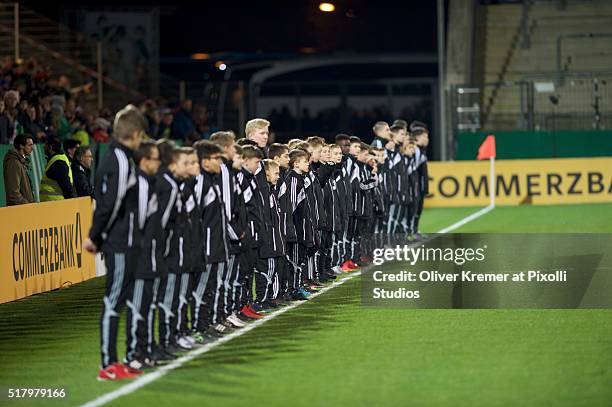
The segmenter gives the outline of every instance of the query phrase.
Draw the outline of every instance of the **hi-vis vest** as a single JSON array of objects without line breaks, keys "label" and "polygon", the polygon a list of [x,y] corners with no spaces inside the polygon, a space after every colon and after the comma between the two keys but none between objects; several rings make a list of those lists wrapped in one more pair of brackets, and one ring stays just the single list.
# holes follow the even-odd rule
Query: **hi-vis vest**
[{"label": "hi-vis vest", "polygon": [[41,202],[59,200],[63,200],[64,198],[62,190],[58,183],[54,180],[50,179],[46,174],[50,167],[57,161],[64,161],[68,167],[68,173],[71,185],[73,182],[73,177],[69,159],[65,154],[57,154],[50,159],[45,168],[45,171],[41,180],[39,195]]}]

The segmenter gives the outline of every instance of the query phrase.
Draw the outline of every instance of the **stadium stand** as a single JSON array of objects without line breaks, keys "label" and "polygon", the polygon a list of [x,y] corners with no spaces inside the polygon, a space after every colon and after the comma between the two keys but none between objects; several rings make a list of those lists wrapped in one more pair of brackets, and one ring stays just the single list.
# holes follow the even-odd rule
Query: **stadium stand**
[{"label": "stadium stand", "polygon": [[561,127],[566,128],[593,128],[593,113],[596,104],[602,123],[611,124],[612,104],[612,49],[609,44],[612,34],[612,3],[605,1],[535,1],[522,4],[499,4],[486,6],[486,34],[484,82],[490,85],[483,88],[483,127],[502,130],[520,128],[521,112],[525,112],[529,82],[554,82],[554,92],[534,92],[533,102],[536,113],[534,121],[541,128]]}]

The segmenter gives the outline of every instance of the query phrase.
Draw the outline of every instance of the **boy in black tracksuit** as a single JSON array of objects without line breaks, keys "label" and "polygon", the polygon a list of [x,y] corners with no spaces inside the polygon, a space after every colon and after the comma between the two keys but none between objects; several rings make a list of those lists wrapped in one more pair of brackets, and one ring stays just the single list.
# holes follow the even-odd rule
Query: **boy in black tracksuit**
[{"label": "boy in black tracksuit", "polygon": [[428,130],[424,123],[415,121],[410,125],[411,135],[416,140],[417,149],[415,152],[415,160],[416,170],[418,174],[418,195],[416,199],[416,206],[414,214],[412,218],[411,227],[412,234],[418,239],[421,237],[418,230],[420,217],[422,212],[425,197],[429,192],[428,185],[429,185],[427,161],[426,151],[429,143]]},{"label": "boy in black tracksuit", "polygon": [[167,274],[160,279],[157,298],[157,304],[159,324],[159,341],[162,352],[171,354],[186,348],[180,347],[176,340],[177,329],[176,324],[179,305],[179,295],[181,275],[186,257],[185,242],[180,238],[185,236],[188,225],[187,213],[183,210],[183,201],[187,194],[185,190],[181,191],[181,185],[189,176],[189,156],[193,150],[175,147],[169,152],[170,157],[165,168],[158,173],[156,180],[156,185],[158,193],[158,204],[162,211],[161,222],[164,233],[164,258]]},{"label": "boy in black tracksuit", "polygon": [[[263,243],[265,232],[264,209],[264,198],[254,173],[261,170],[261,162],[264,153],[256,146],[242,146],[243,167],[237,175],[238,184],[244,204],[245,212],[245,232],[240,259],[240,267],[242,276],[241,289],[241,314],[251,317],[259,315],[252,308],[253,294],[251,290],[253,279],[259,256],[259,249]],[[262,274],[260,278],[266,278]]]},{"label": "boy in black tracksuit", "polygon": [[398,209],[396,234],[400,240],[405,236],[410,233],[408,225],[411,217],[414,186],[415,179],[412,175],[412,170],[413,166],[412,157],[406,154],[406,143],[400,145],[397,154],[398,164],[394,167],[397,174],[397,191],[399,204]]},{"label": "boy in black tracksuit", "polygon": [[161,228],[161,218],[155,191],[155,177],[160,163],[158,147],[152,142],[144,141],[134,155],[137,166],[138,188],[139,193],[137,218],[138,227],[141,232],[141,249],[137,267],[135,271],[135,278],[133,294],[131,299],[127,301],[128,309],[128,318],[131,322],[126,349],[126,364],[135,369],[142,369],[154,366],[157,360],[164,361],[172,358],[155,350],[154,335],[154,321],[156,294],[160,279],[160,275],[164,274],[163,252],[162,250],[163,232]]},{"label": "boy in black tracksuit", "polygon": [[351,212],[352,205],[351,200],[351,195],[348,175],[346,164],[348,159],[348,155],[340,153],[340,171],[336,178],[336,185],[339,204],[339,215],[341,226],[336,236],[336,244],[338,259],[337,263],[334,267],[334,272],[339,273],[347,271],[346,267],[342,270],[346,261],[349,247],[348,232],[349,217]]},{"label": "boy in black tracksuit", "polygon": [[289,154],[288,145],[278,143],[274,143],[269,146],[268,151],[268,158],[276,162],[279,166],[279,178],[276,187],[279,188],[283,182],[287,172],[290,169],[288,168],[289,162]]},{"label": "boy in black tracksuit", "polygon": [[[321,233],[322,249],[319,265],[320,275],[321,282],[336,278],[331,268],[337,265],[338,258],[337,251],[337,236],[342,229],[341,203],[338,198],[337,185],[337,179],[341,174],[341,152],[339,146],[324,146],[322,152],[322,162],[318,170],[318,177],[323,185],[322,196],[322,200],[325,211],[325,219]],[[332,162],[332,148],[335,152],[335,156],[336,162]]]},{"label": "boy in black tracksuit", "polygon": [[199,204],[201,209],[201,223],[204,254],[206,265],[207,282],[204,292],[204,300],[202,316],[196,323],[198,330],[206,329],[211,334],[222,334],[226,332],[228,327],[225,323],[225,315],[223,311],[223,297],[224,283],[227,271],[228,245],[228,221],[226,217],[221,193],[217,179],[221,171],[222,151],[218,145],[208,141],[201,141],[196,144],[196,148],[201,169],[200,175],[202,184],[201,195]]},{"label": "boy in black tracksuit", "polygon": [[354,201],[355,230],[353,234],[354,250],[354,261],[360,266],[366,265],[369,261],[369,255],[366,250],[370,237],[368,225],[373,219],[374,198],[373,192],[377,185],[377,181],[374,168],[367,162],[370,157],[368,144],[362,143],[356,165],[358,170],[357,177],[354,181],[353,191]]},{"label": "boy in black tracksuit", "polygon": [[319,168],[318,162],[311,162],[309,171],[304,175],[304,185],[306,193],[306,200],[309,207],[309,211],[312,217],[311,222],[313,226],[313,239],[314,243],[312,247],[307,250],[307,265],[306,282],[309,288],[315,290],[320,287],[319,278],[318,262],[319,254],[322,248],[321,237],[321,231],[324,226],[325,216],[325,212],[323,208],[322,190],[315,171]]},{"label": "boy in black tracksuit", "polygon": [[[196,178],[200,172],[197,154],[193,148],[189,148],[188,161],[188,176],[179,186],[179,197],[180,201],[179,216],[181,227],[177,232],[179,236],[179,252],[183,262],[179,265],[181,270],[178,298],[175,338],[180,347],[188,349],[193,347],[196,342],[203,343],[204,338],[193,330],[194,312],[196,298],[193,293],[205,270],[202,248],[201,223],[200,208],[197,204],[195,189],[197,182]],[[192,312],[191,327],[188,320],[190,304]]]},{"label": "boy in black tracksuit", "polygon": [[375,123],[373,127],[373,131],[375,135],[374,139],[371,144],[373,147],[380,148],[384,148],[388,144],[391,139],[390,128],[387,122],[380,121]]},{"label": "boy in black tracksuit", "polygon": [[345,272],[359,268],[355,261],[355,251],[356,245],[355,234],[357,230],[357,224],[355,216],[355,205],[357,204],[354,200],[359,188],[358,184],[359,170],[357,163],[357,157],[361,150],[361,142],[358,137],[350,137],[349,152],[344,159],[344,183],[347,208],[346,209],[346,219],[344,227],[344,233],[343,240],[345,248],[343,255],[343,261],[342,268]]},{"label": "boy in black tracksuit", "polygon": [[[115,380],[133,377],[141,372],[120,364],[117,358],[116,342],[120,313],[133,289],[133,274],[136,267],[135,261],[138,257],[139,230],[137,225],[138,197],[136,171],[132,155],[139,146],[146,127],[144,119],[135,107],[130,105],[116,114],[114,139],[100,164],[96,175],[95,192],[96,205],[89,237],[83,244],[84,249],[92,253],[99,251],[103,252],[107,271],[103,310],[100,321],[101,357],[102,368],[98,376],[98,380]],[[132,322],[128,319],[128,333]]]},{"label": "boy in black tracksuit", "polygon": [[[288,170],[289,160],[289,150],[287,145],[278,143],[272,143],[268,149],[268,157],[279,165],[279,177],[273,189],[278,201],[278,194],[286,176]],[[286,260],[286,253],[284,253],[281,262],[280,268],[278,273],[279,277],[279,292],[275,299],[280,297],[283,300],[288,300],[288,270],[289,264]],[[283,222],[282,230],[285,231],[284,222],[287,216],[279,207],[282,222]],[[283,238],[285,237],[283,233]]]},{"label": "boy in black tracksuit", "polygon": [[226,131],[220,131],[212,134],[210,140],[219,146],[222,151],[222,160],[220,168],[220,173],[217,179],[223,202],[223,207],[228,224],[227,230],[228,244],[228,255],[227,270],[223,285],[223,312],[226,318],[226,322],[233,327],[241,327],[245,324],[237,318],[238,305],[237,301],[239,297],[238,293],[240,277],[240,263],[241,241],[244,236],[245,222],[243,216],[244,207],[241,194],[236,178],[237,171],[233,167],[233,161],[236,151],[234,144],[235,137],[233,133]]},{"label": "boy in black tracksuit", "polygon": [[287,245],[287,257],[290,264],[288,268],[289,273],[290,294],[293,299],[300,300],[305,300],[310,293],[303,288],[307,249],[314,247],[314,228],[312,223],[314,218],[310,212],[310,208],[307,202],[304,180],[309,168],[309,154],[305,151],[297,149],[290,152],[290,168],[278,195],[282,212],[286,215],[285,228],[285,234]]},{"label": "boy in black tracksuit", "polygon": [[333,167],[333,171],[329,179],[324,188],[324,203],[328,210],[326,213],[328,220],[327,224],[331,231],[332,243],[330,261],[331,259],[331,271],[336,274],[341,274],[341,270],[342,260],[343,236],[346,213],[344,179],[343,173],[342,154],[340,146],[334,144],[330,146],[330,163]]},{"label": "boy in black tracksuit", "polygon": [[387,227],[386,222],[388,218],[388,205],[385,199],[387,191],[387,177],[385,153],[385,148],[372,147],[371,152],[372,159],[375,163],[377,170],[376,179],[377,177],[377,187],[373,189],[374,217],[374,221],[371,226],[370,232],[373,236],[373,245],[378,248],[384,247]]},{"label": "boy in black tracksuit", "polygon": [[[279,295],[281,287],[281,281],[286,280],[281,274],[285,269],[284,263],[285,247],[285,243],[283,235],[283,226],[277,195],[275,190],[275,186],[278,181],[280,168],[278,164],[272,160],[267,159],[262,161],[263,166],[268,184],[270,188],[269,200],[262,209],[266,212],[266,218],[270,219],[270,223],[265,223],[265,233],[268,238],[263,241],[259,249],[258,263],[256,265],[257,274],[256,283],[256,303],[276,308],[280,305],[276,300]],[[261,272],[265,270],[265,274]]]}]

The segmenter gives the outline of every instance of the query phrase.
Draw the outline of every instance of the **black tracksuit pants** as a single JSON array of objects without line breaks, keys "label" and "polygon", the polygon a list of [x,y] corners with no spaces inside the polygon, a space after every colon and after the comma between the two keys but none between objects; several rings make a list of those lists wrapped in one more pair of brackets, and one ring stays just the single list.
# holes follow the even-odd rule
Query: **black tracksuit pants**
[{"label": "black tracksuit pants", "polygon": [[149,341],[149,327],[151,310],[154,297],[154,287],[156,279],[151,278],[147,279],[137,278],[134,282],[133,292],[131,297],[127,302],[127,332],[126,355],[127,359],[131,360],[136,357],[148,354],[150,346]]},{"label": "black tracksuit pants", "polygon": [[114,253],[108,252],[104,254],[104,259],[107,271],[105,289],[105,294],[103,300],[103,308],[100,320],[100,330],[101,352],[102,367],[105,368],[118,361],[117,354],[117,334],[120,314],[128,299],[131,298],[134,281],[133,273],[136,265],[134,260],[138,258],[137,253]]}]

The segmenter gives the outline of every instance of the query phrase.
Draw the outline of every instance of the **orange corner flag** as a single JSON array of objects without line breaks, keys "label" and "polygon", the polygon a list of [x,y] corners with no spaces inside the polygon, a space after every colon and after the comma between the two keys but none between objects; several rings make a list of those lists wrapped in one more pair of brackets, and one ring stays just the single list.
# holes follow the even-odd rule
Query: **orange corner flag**
[{"label": "orange corner flag", "polygon": [[496,150],[495,135],[488,135],[484,141],[479,148],[478,153],[477,160],[480,160],[492,158],[496,158]]}]

